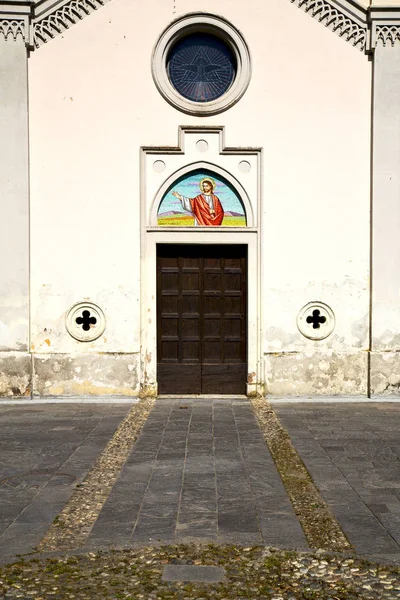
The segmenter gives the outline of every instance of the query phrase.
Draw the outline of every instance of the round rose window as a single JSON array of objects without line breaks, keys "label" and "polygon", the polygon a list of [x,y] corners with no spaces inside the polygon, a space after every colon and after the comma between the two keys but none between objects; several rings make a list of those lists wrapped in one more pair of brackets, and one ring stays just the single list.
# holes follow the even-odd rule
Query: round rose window
[{"label": "round rose window", "polygon": [[215,115],[233,106],[244,94],[249,84],[251,72],[250,55],[247,45],[238,30],[219,16],[206,13],[190,13],[179,18],[168,26],[157,41],[152,58],[152,72],[155,83],[162,96],[177,109],[187,113],[199,116]]},{"label": "round rose window", "polygon": [[172,47],[167,58],[167,65],[168,75],[172,85],[183,97],[195,102],[210,102],[222,96],[230,87],[236,76],[236,61],[233,53],[226,43],[214,35],[206,33],[192,33],[182,38],[176,43]]}]

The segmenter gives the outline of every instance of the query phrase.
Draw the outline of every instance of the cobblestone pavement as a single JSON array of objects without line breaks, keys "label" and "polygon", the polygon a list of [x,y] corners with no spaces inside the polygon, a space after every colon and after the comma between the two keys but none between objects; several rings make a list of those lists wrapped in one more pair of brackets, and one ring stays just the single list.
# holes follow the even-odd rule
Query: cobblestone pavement
[{"label": "cobblestone pavement", "polygon": [[347,403],[327,404],[309,403],[283,404],[279,402],[272,405],[317,486],[355,549],[361,555],[371,555],[382,561],[391,560],[400,564],[400,403]]},{"label": "cobblestone pavement", "polygon": [[91,533],[87,542],[87,549],[108,546],[129,546],[136,543],[151,544],[156,542],[209,541],[220,543],[263,544],[281,547],[307,549],[307,543],[260,430],[250,404],[247,400],[211,400],[207,399],[175,400],[162,399],[157,401]]},{"label": "cobblestone pavement", "polygon": [[19,553],[28,553],[32,551],[66,502],[77,485],[83,480],[96,458],[113,435],[121,420],[130,410],[130,404],[59,404],[36,405],[0,405],[0,561],[4,561]]},{"label": "cobblestone pavement", "polygon": [[332,556],[325,553],[304,554],[291,551],[277,551],[264,546],[252,547],[190,544],[192,545],[172,545],[107,552],[99,552],[22,561],[0,568],[0,600],[7,600],[252,600],[398,600],[400,595],[400,572],[397,568],[374,565],[356,558]]}]

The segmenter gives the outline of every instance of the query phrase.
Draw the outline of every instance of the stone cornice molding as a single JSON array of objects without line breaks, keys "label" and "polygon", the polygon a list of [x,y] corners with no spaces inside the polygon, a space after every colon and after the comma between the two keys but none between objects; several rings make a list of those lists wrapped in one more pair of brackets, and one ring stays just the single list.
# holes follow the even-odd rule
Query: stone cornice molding
[{"label": "stone cornice molding", "polygon": [[[393,47],[400,43],[400,7],[375,7],[365,8],[355,0],[289,0],[293,4],[358,49],[370,53],[379,45],[386,47]],[[39,47],[57,36],[85,17],[106,4],[110,0],[0,0],[0,38],[9,41],[22,41],[31,49]]]},{"label": "stone cornice molding", "polygon": [[[366,49],[367,35],[368,31],[367,26],[367,10],[361,6],[354,0],[289,0],[294,4],[351,44],[361,50]],[[33,30],[33,41],[36,48],[52,39],[108,2],[110,0],[40,0],[35,2]]]},{"label": "stone cornice molding", "polygon": [[395,8],[391,7],[385,8],[376,8],[372,7],[369,11],[370,34],[369,38],[368,51],[372,52],[379,46],[390,48],[395,46],[400,43],[400,8]]},{"label": "stone cornice molding", "polygon": [[35,16],[33,26],[33,43],[35,48],[39,47],[43,44],[54,38],[79,21],[107,3],[110,0],[42,0],[35,5]]},{"label": "stone cornice molding", "polygon": [[367,10],[351,0],[290,0],[291,2],[317,20],[339,36],[343,38],[361,51],[365,50],[367,43],[367,35],[368,31],[367,22]]},{"label": "stone cornice molding", "polygon": [[28,48],[31,44],[31,30],[30,25],[33,13],[33,8],[34,4],[33,0],[11,0],[7,1],[0,1],[0,39],[7,41],[18,42],[23,42]]}]

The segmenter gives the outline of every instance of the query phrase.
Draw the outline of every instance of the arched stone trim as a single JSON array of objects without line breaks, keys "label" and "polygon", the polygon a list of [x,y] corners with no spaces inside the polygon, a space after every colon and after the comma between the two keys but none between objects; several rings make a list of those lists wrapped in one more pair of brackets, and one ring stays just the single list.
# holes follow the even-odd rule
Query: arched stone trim
[{"label": "arched stone trim", "polygon": [[290,0],[290,1],[338,35],[363,52],[366,48],[368,27],[367,26],[367,10],[360,7],[350,0]]},{"label": "arched stone trim", "polygon": [[242,202],[245,210],[246,216],[247,227],[255,227],[253,208],[251,202],[247,193],[239,181],[224,169],[212,163],[204,161],[200,161],[189,164],[175,172],[163,182],[156,195],[152,204],[150,212],[150,226],[157,226],[157,214],[160,203],[169,187],[179,178],[196,170],[201,169],[213,172],[227,180],[236,191]]},{"label": "arched stone trim", "polygon": [[43,44],[54,38],[79,21],[107,3],[110,0],[61,0],[49,8],[44,14],[42,13],[35,18],[33,25],[33,42],[36,49]]}]

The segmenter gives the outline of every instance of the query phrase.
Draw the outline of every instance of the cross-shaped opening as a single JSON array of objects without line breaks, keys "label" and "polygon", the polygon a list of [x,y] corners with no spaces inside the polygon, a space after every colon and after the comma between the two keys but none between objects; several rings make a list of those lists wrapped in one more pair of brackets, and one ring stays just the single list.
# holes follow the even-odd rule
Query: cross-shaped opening
[{"label": "cross-shaped opening", "polygon": [[313,329],[317,329],[320,328],[320,324],[325,323],[326,321],[326,317],[320,315],[320,309],[316,309],[312,312],[312,316],[308,316],[306,320],[307,323],[313,325]]},{"label": "cross-shaped opening", "polygon": [[89,331],[92,325],[96,324],[97,320],[94,316],[90,317],[90,311],[86,310],[85,309],[82,313],[82,317],[78,317],[76,318],[76,322],[78,325],[82,325],[82,329],[85,331]]}]

